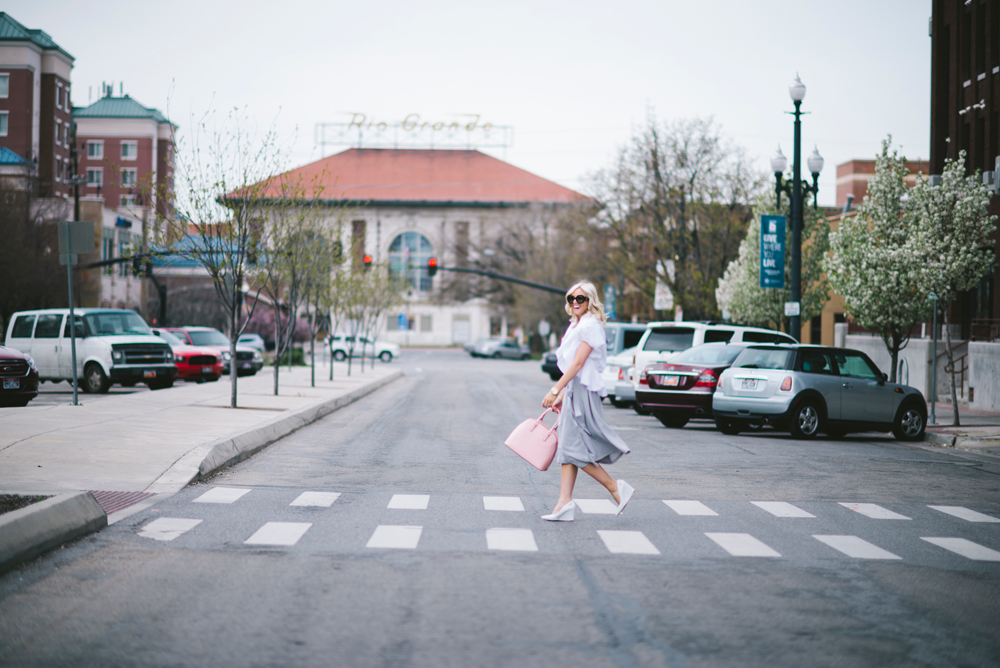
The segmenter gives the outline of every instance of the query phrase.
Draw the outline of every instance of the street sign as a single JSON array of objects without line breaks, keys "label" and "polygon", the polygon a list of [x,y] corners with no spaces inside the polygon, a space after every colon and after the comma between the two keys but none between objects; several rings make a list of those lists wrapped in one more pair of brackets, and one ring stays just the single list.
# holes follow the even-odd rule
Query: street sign
[{"label": "street sign", "polygon": [[95,253],[94,223],[87,221],[79,222],[58,222],[59,244],[59,255],[68,254]]},{"label": "street sign", "polygon": [[760,288],[785,288],[785,260],[786,220],[785,216],[767,215],[762,215],[760,227]]},{"label": "street sign", "polygon": [[786,317],[799,316],[801,312],[800,309],[800,302],[784,302],[784,313]]},{"label": "street sign", "polygon": [[78,254],[60,253],[59,256],[59,261],[60,265],[76,265],[78,262]]},{"label": "street sign", "polygon": [[654,310],[669,310],[674,308],[674,300],[670,287],[658,279],[655,286],[654,299]]}]

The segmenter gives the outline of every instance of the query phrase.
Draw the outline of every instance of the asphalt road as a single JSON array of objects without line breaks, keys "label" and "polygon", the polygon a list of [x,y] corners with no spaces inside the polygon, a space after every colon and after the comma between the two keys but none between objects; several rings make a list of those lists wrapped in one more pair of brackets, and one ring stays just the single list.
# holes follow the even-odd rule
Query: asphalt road
[{"label": "asphalt road", "polygon": [[726,437],[704,422],[669,431],[653,418],[606,406],[606,416],[634,451],[610,469],[636,487],[636,496],[621,517],[603,513],[604,489],[581,473],[576,497],[591,502],[572,524],[542,522],[558,495],[558,471],[537,472],[501,445],[517,422],[534,414],[551,383],[534,362],[472,360],[457,351],[404,351],[405,378],[285,439],[247,462],[0,578],[0,665],[5,666],[700,666],[1000,666],[1000,560],[1000,522],[972,521],[1000,517],[1000,459],[985,455],[900,444],[884,434],[800,443],[776,432]]}]

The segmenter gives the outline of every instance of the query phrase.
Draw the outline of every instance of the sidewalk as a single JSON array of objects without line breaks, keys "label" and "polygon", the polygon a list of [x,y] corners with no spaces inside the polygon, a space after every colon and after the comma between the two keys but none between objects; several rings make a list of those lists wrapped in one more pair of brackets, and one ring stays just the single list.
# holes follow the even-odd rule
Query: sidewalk
[{"label": "sidewalk", "polygon": [[937,402],[935,406],[936,423],[927,427],[925,441],[934,445],[985,452],[1000,455],[1000,415],[969,410],[959,407],[960,427],[951,427],[954,413],[951,404]]}]

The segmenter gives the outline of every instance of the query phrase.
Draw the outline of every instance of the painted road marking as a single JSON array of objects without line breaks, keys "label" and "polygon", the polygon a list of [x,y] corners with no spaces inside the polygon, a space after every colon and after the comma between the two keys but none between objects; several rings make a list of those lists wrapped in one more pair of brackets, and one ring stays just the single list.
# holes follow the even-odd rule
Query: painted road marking
[{"label": "painted road marking", "polygon": [[162,541],[169,541],[174,539],[191,529],[204,520],[198,519],[170,518],[163,517],[151,522],[143,527],[138,535],[144,537]]},{"label": "painted road marking", "polygon": [[589,514],[617,514],[618,510],[617,504],[614,504],[611,500],[605,499],[575,499],[576,506],[583,512]]},{"label": "painted road marking", "polygon": [[699,501],[689,500],[663,500],[664,503],[679,515],[690,516],[718,516],[718,514]]},{"label": "painted road marking", "polygon": [[229,504],[234,502],[252,490],[249,489],[216,487],[206,492],[192,501],[199,503],[212,503]]},{"label": "painted road marking", "polygon": [[597,532],[609,551],[616,554],[648,554],[659,555],[660,552],[641,531],[606,530],[599,530]]},{"label": "painted road marking", "polygon": [[403,509],[426,510],[429,502],[429,495],[394,494],[386,508],[393,509]]},{"label": "painted road marking", "polygon": [[484,510],[505,511],[524,511],[524,507],[519,497],[483,496]]},{"label": "painted road marking", "polygon": [[706,533],[704,534],[733,556],[744,557],[781,557],[779,553],[749,534],[743,533]]},{"label": "painted road marking", "polygon": [[530,529],[504,528],[491,528],[486,531],[487,548],[491,550],[520,551],[539,551],[534,538],[533,533]]},{"label": "painted road marking", "polygon": [[971,522],[995,523],[1000,522],[1000,519],[962,507],[954,506],[938,506],[930,505],[929,507],[936,510],[959,518]]},{"label": "painted road marking", "polygon": [[850,557],[861,559],[900,559],[902,558],[856,536],[844,535],[814,535],[813,537],[829,546]]},{"label": "painted road marking", "polygon": [[962,538],[946,537],[921,537],[921,539],[972,560],[983,561],[1000,561],[1000,552],[991,549],[968,540]]},{"label": "painted road marking", "polygon": [[339,497],[341,493],[323,492],[302,492],[294,501],[290,503],[290,506],[325,507],[330,507]]},{"label": "painted road marking", "polygon": [[776,517],[785,518],[815,518],[815,516],[789,503],[783,502],[752,502],[752,504],[768,512]]},{"label": "painted road marking", "polygon": [[875,504],[865,503],[845,503],[841,502],[840,505],[873,519],[881,519],[910,520],[911,518],[901,515]]},{"label": "painted road marking", "polygon": [[290,522],[267,522],[243,543],[253,545],[294,546],[312,525],[312,523]]},{"label": "painted road marking", "polygon": [[378,525],[365,547],[372,548],[415,549],[422,534],[422,526]]}]

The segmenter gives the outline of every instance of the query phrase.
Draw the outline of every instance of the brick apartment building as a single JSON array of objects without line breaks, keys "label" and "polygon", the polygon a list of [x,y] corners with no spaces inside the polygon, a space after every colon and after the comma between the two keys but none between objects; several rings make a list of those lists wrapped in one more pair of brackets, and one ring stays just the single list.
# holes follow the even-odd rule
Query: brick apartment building
[{"label": "brick apartment building", "polygon": [[34,171],[36,197],[69,197],[71,125],[70,81],[74,58],[41,30],[27,28],[4,12],[0,12],[0,148],[5,148],[26,161],[25,167]]}]

